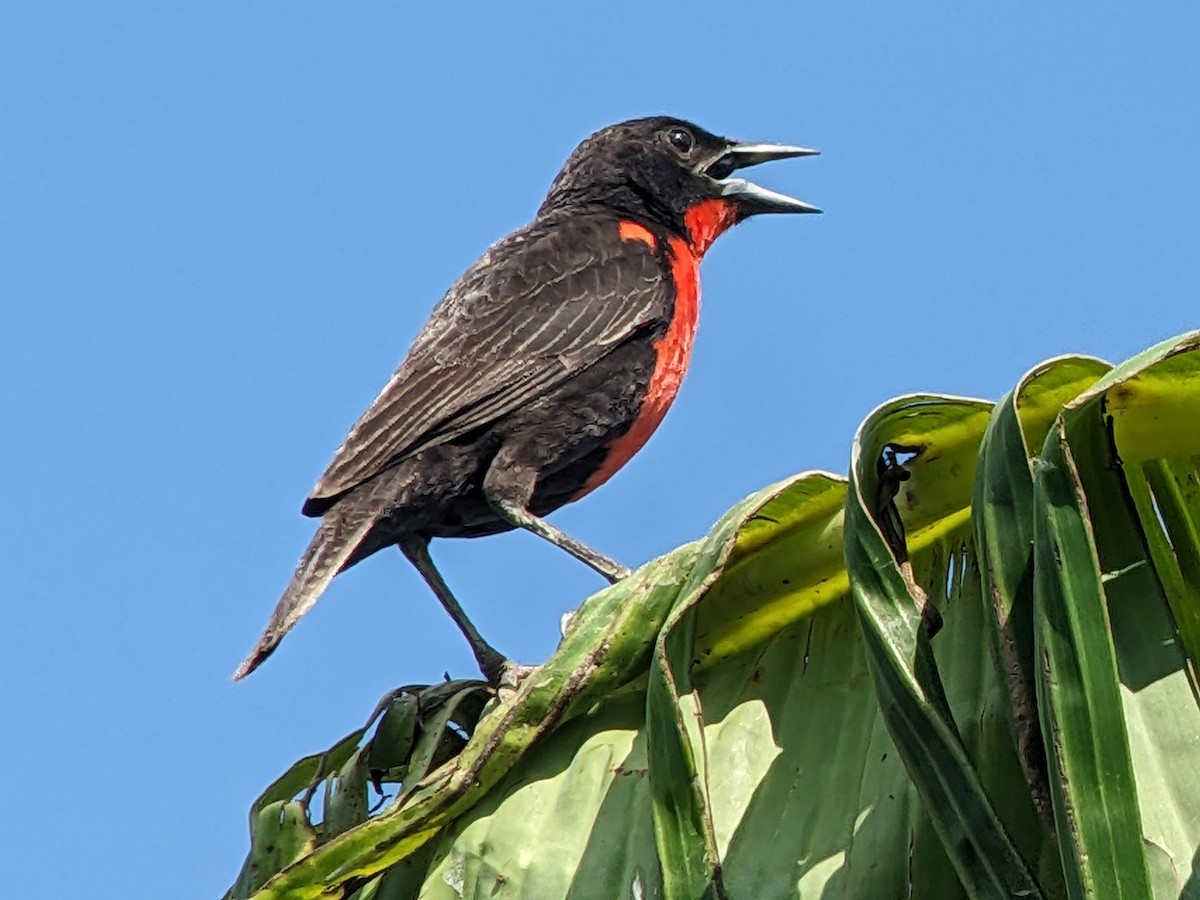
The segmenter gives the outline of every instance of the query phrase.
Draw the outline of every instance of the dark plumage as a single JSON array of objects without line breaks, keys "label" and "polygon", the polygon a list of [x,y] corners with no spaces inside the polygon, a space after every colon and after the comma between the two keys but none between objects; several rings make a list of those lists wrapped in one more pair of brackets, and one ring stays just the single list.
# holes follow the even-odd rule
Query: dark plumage
[{"label": "dark plumage", "polygon": [[433,537],[471,537],[524,527],[553,541],[614,581],[627,570],[558,531],[540,518],[597,486],[638,449],[666,411],[686,367],[699,295],[696,265],[719,231],[756,212],[816,212],[804,203],[725,177],[743,165],[813,152],[801,148],[733,143],[680,120],[656,117],[617,124],[593,134],[574,151],[555,180],[534,221],[493,245],[449,290],[414,341],[398,371],[352,429],[303,506],[304,515],[324,517],[261,639],[234,677],[241,678],[262,662],[340,571],[388,545],[397,545],[419,569],[471,642],[485,676],[497,678],[505,660],[478,635],[433,566],[426,548]]}]

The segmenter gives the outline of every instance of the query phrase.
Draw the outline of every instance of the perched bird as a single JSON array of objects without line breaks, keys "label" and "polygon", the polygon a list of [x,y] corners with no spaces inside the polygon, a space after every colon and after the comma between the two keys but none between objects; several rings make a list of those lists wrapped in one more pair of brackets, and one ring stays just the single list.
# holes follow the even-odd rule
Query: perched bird
[{"label": "perched bird", "polygon": [[816,153],[798,146],[734,142],[676,118],[648,117],[608,126],[585,139],[568,158],[532,222],[496,243],[452,285],[414,341],[400,367],[352,429],[301,510],[322,520],[257,645],[233,676],[239,680],[262,663],[339,572],[394,544],[417,568],[470,643],[485,678],[498,681],[507,659],[482,639],[429,557],[428,545],[434,537],[477,537],[522,527],[552,542],[614,582],[629,570],[549,524],[543,517],[603,484],[645,444],[674,400],[689,362],[700,299],[698,268],[704,253],[722,231],[757,213],[819,213],[814,206],[731,176],[736,170],[768,161]]}]

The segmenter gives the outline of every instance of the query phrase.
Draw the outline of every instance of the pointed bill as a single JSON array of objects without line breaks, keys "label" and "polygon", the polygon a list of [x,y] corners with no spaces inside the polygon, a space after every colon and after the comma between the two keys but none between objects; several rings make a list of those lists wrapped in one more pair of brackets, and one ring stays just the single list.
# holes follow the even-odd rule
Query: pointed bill
[{"label": "pointed bill", "polygon": [[735,169],[756,165],[774,160],[799,157],[820,155],[820,151],[813,149],[792,145],[742,142],[735,144],[726,151],[727,155],[732,157]]},{"label": "pointed bill", "polygon": [[730,177],[735,171],[775,160],[818,155],[819,151],[795,145],[763,143],[739,142],[730,145],[702,167],[702,172],[714,180],[721,187],[721,196],[736,200],[746,215],[765,213],[821,213],[820,209],[799,199],[767,189],[741,178]]},{"label": "pointed bill", "polygon": [[739,204],[751,212],[758,213],[822,213],[821,209],[796,198],[767,189],[741,178],[722,180],[722,196],[737,200]]}]

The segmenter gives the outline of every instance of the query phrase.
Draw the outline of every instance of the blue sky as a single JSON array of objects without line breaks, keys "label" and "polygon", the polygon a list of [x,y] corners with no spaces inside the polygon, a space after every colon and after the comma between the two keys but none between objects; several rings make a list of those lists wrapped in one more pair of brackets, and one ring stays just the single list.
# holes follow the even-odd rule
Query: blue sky
[{"label": "blue sky", "polygon": [[[704,304],[692,370],[667,421],[639,457],[603,489],[553,517],[560,527],[635,566],[703,533],[728,506],[754,489],[803,468],[844,470],[854,427],[880,401],[911,390],[997,397],[1040,359],[1073,351],[1119,360],[1197,324],[1200,232],[1200,7],[1117,4],[742,4],[719,13],[681,4],[498,4],[484,10],[432,4],[37,4],[0,9],[0,383],[7,510],[1,543],[0,852],[28,896],[154,897],[218,895],[234,877],[247,846],[246,807],[292,760],[326,746],[361,722],[388,688],[473,672],[469,650],[399,553],[382,553],[343,576],[260,672],[236,686],[228,676],[257,636],[313,529],[298,508],[351,423],[374,396],[443,290],[493,240],[529,219],[566,153],[592,129],[631,116],[669,112],[731,136],[815,145],[822,157],[766,166],[756,180],[823,206],[825,216],[757,219],[719,240],[704,264]],[[554,647],[558,615],[603,585],[594,573],[532,535],[434,543],[434,557],[485,635],[519,660],[538,662]]]}]

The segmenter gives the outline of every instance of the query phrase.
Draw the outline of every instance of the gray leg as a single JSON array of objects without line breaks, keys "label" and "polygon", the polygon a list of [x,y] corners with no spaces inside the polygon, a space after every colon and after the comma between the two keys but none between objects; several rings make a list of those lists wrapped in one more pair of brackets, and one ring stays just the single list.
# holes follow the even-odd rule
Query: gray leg
[{"label": "gray leg", "polygon": [[587,546],[529,511],[528,506],[536,481],[536,472],[528,468],[520,469],[505,463],[502,454],[497,456],[484,479],[483,490],[488,501],[509,523],[527,530],[558,546],[614,583],[628,576],[630,570]]},{"label": "gray leg", "polygon": [[484,677],[493,684],[499,683],[508,661],[482,637],[455,598],[432,561],[428,551],[428,539],[411,535],[397,544],[399,548],[421,574],[440,602],[469,643]]}]

